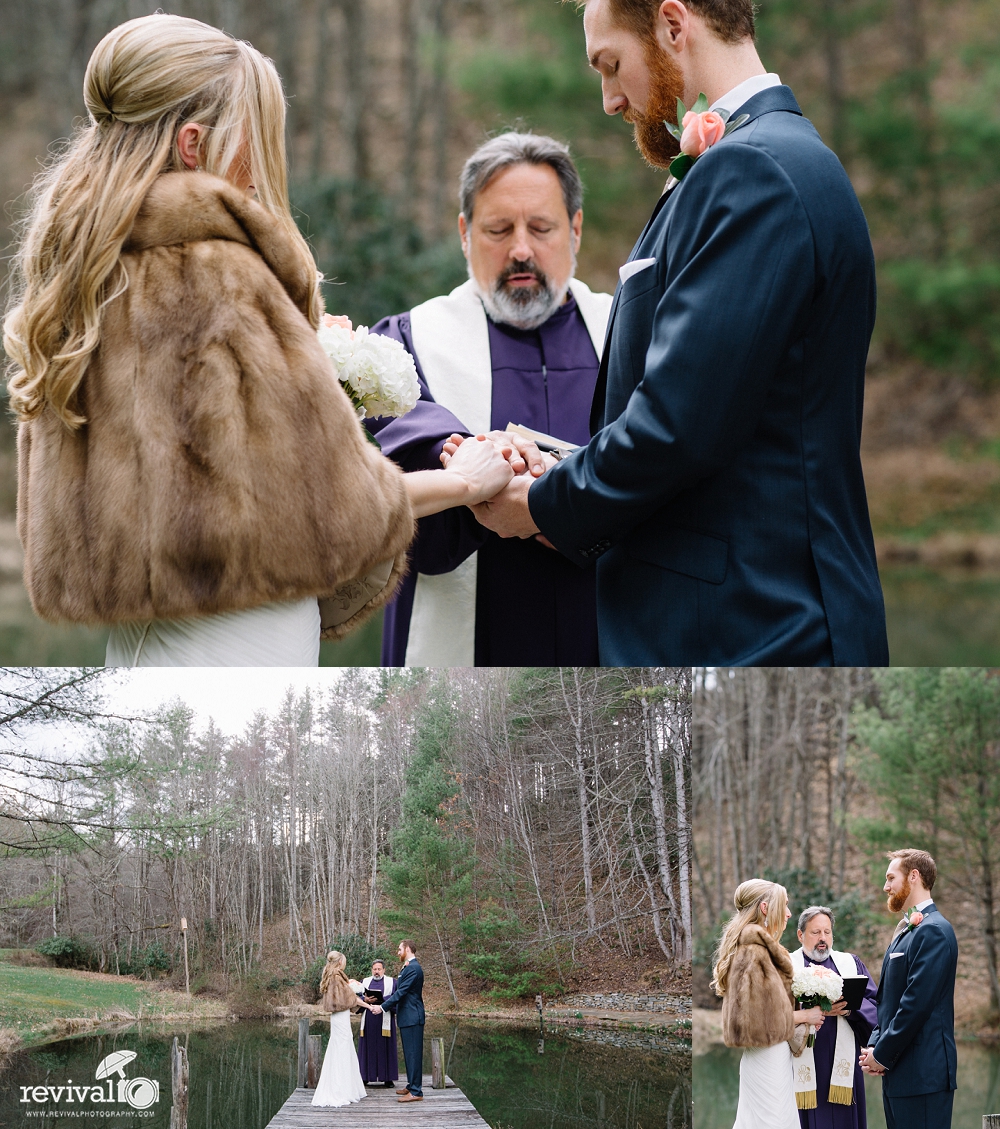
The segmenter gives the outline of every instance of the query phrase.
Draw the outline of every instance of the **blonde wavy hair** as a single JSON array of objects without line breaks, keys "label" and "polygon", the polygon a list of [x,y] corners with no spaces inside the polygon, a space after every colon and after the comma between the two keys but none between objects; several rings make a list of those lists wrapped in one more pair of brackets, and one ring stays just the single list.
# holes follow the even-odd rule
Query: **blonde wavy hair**
[{"label": "blonde wavy hair", "polygon": [[347,981],[345,970],[346,966],[346,956],[341,952],[334,950],[328,952],[320,984],[320,994],[325,995],[332,981],[338,974],[343,977],[344,981]]},{"label": "blonde wavy hair", "polygon": [[[285,104],[281,81],[272,63],[253,47],[195,19],[157,14],[127,21],[106,35],[91,55],[84,81],[84,99],[89,115],[64,152],[36,181],[13,271],[13,294],[4,323],[3,345],[10,359],[9,386],[11,406],[21,420],[36,418],[48,406],[72,429],[87,421],[78,411],[77,393],[91,357],[100,343],[102,310],[129,286],[120,255],[142,202],[159,174],[185,168],[175,141],[180,126],[193,121],[206,127],[198,167],[223,178],[235,166],[248,168],[260,204],[284,226],[315,273],[314,260],[290,213],[284,138]],[[312,319],[317,325],[321,307],[317,284]]]},{"label": "blonde wavy hair", "polygon": [[[761,925],[774,940],[779,940],[786,926],[787,891],[782,885],[762,879],[753,879],[742,883],[736,889],[733,900],[736,911],[727,923],[716,952],[713,973],[712,987],[718,996],[724,996],[728,986],[728,975],[743,929],[752,924]],[[766,902],[767,910],[766,916],[761,913],[760,906]]]}]

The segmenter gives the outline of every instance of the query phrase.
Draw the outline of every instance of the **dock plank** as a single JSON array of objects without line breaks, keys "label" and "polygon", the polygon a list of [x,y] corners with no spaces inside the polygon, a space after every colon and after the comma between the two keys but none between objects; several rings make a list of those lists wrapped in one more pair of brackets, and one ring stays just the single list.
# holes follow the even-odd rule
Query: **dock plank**
[{"label": "dock plank", "polygon": [[432,1076],[425,1075],[423,1081],[424,1101],[417,1103],[398,1103],[394,1089],[379,1086],[367,1088],[366,1097],[357,1103],[341,1107],[312,1106],[313,1089],[296,1088],[266,1128],[268,1129],[366,1129],[406,1124],[436,1129],[488,1129],[488,1124],[461,1090],[448,1078],[446,1089],[432,1089]]}]

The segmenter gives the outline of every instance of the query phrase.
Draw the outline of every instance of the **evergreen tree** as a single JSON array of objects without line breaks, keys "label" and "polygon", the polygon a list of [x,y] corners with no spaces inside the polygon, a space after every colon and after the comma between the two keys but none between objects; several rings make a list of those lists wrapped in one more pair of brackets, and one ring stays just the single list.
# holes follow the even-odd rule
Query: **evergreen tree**
[{"label": "evergreen tree", "polygon": [[401,818],[391,837],[391,855],[384,867],[386,891],[395,908],[382,914],[384,920],[414,933],[419,938],[433,938],[441,957],[452,999],[457,1003],[453,976],[463,914],[471,892],[475,859],[465,833],[459,782],[452,768],[452,745],[456,727],[455,705],[445,685],[440,682],[432,691],[417,726],[415,755],[407,770],[407,787],[402,802]]}]

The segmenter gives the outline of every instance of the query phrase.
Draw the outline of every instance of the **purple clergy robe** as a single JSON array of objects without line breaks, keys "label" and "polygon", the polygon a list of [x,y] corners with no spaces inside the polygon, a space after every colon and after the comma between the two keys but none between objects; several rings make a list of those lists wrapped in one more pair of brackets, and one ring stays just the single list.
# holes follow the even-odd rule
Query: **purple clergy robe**
[{"label": "purple clergy robe", "polygon": [[[846,1017],[854,1032],[856,1045],[854,1083],[855,1104],[849,1106],[829,1103],[828,1097],[836,1040],[836,1023],[828,1018],[817,1033],[814,1048],[817,1082],[817,1109],[798,1111],[802,1129],[867,1129],[863,1071],[856,1061],[878,1020],[875,1002],[876,987],[864,963],[855,955],[857,974],[868,976],[868,982],[860,1010]],[[822,962],[813,961],[803,953],[806,964],[820,964],[836,973],[837,967],[831,956]]]},{"label": "purple clergy robe", "polygon": [[[382,666],[403,666],[418,572],[434,575],[450,572],[478,549],[475,648],[475,665],[598,665],[594,568],[582,569],[534,540],[502,539],[482,526],[465,506],[421,519],[410,553],[410,570],[385,613],[382,649]],[[590,440],[589,415],[600,362],[573,295],[538,330],[526,331],[488,321],[492,374],[491,427],[503,429],[512,421],[583,446]],[[432,398],[413,345],[408,312],[381,320],[371,331],[395,338],[414,356],[420,385],[420,399],[412,411],[400,419],[383,418],[364,421],[388,455],[406,471],[440,468],[439,456],[445,439],[454,432],[469,435],[463,423]]]},{"label": "purple clergy robe", "polygon": [[[373,1015],[370,1011],[364,1010],[361,1019],[361,1033],[359,1037],[357,1050],[362,1080],[367,1083],[385,1082],[395,1082],[398,1076],[398,1060],[396,1040],[396,1016],[391,1013],[391,1034],[387,1038],[382,1032],[382,1015]],[[372,980],[369,986],[372,991],[384,992],[384,977]]]}]

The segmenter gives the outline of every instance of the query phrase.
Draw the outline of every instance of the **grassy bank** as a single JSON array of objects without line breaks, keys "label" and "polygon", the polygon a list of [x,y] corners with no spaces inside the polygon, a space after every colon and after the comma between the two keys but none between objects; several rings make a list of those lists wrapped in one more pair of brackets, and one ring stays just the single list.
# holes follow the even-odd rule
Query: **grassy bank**
[{"label": "grassy bank", "polygon": [[0,960],[0,1053],[77,1032],[141,1020],[162,1020],[222,1017],[228,1013],[225,1004],[217,1000],[202,1000],[126,977],[50,968],[22,967]]}]

